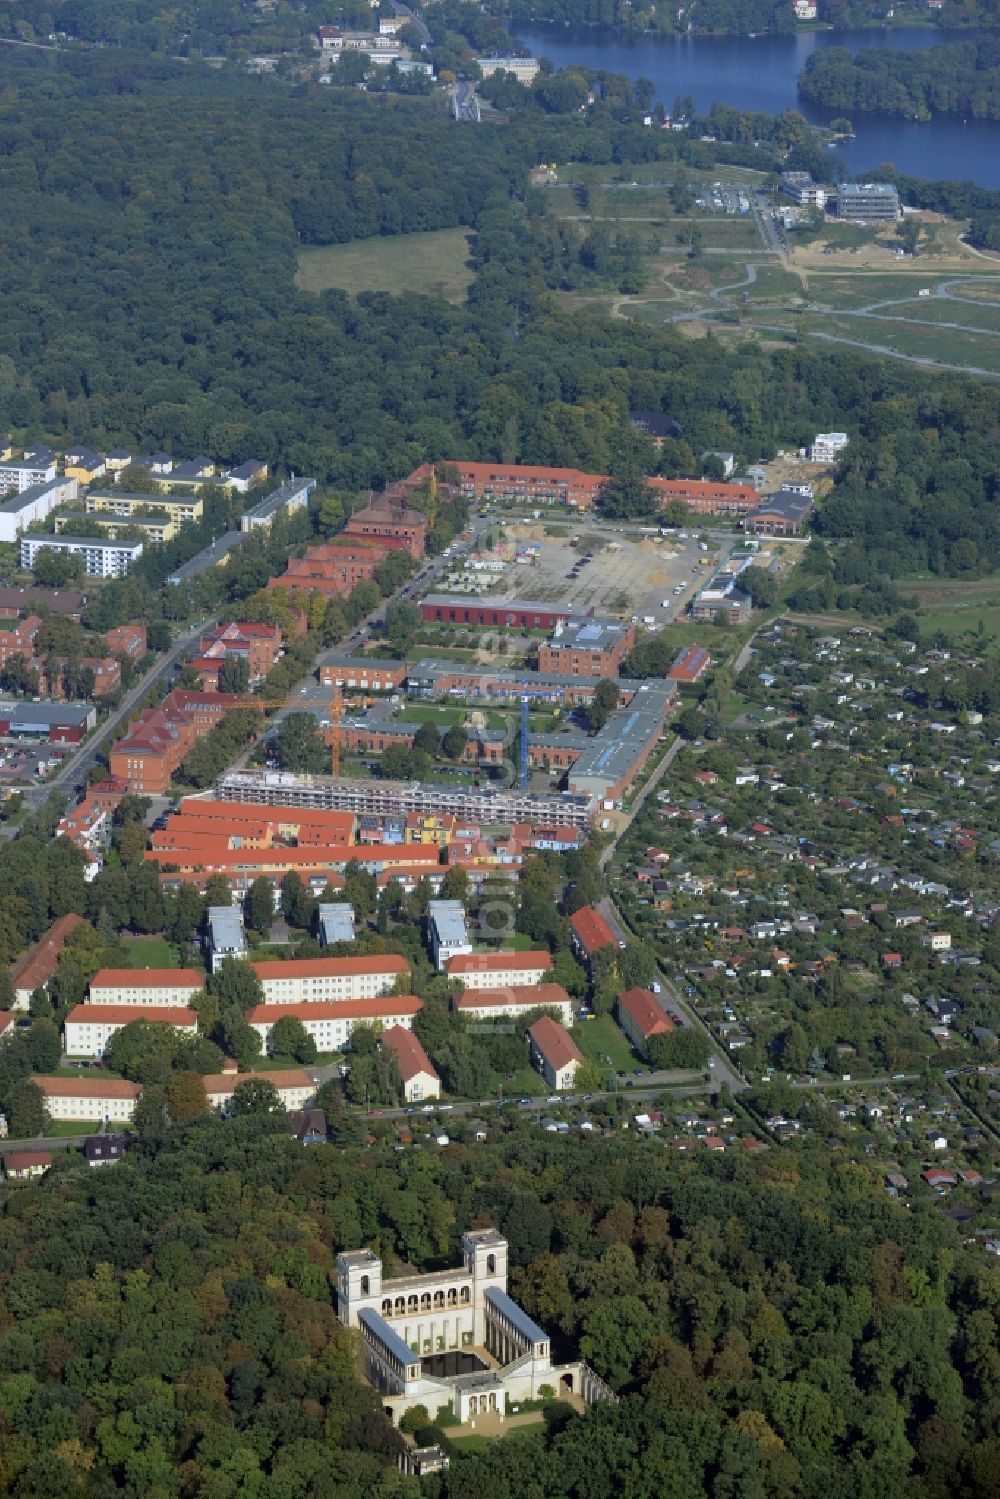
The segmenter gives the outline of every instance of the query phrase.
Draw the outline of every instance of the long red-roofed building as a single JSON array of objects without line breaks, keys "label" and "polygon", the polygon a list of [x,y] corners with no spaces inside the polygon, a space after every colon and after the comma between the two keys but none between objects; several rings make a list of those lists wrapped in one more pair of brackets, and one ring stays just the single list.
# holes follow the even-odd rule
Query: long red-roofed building
[{"label": "long red-roofed building", "polygon": [[710,653],[703,646],[692,644],[679,651],[666,675],[667,679],[686,685],[696,683],[708,668],[711,663]]},{"label": "long red-roofed building", "polygon": [[485,952],[455,955],[447,962],[445,971],[450,979],[460,980],[469,989],[490,989],[509,984],[521,987],[528,987],[540,984],[545,973],[552,969],[553,959],[549,951],[529,951],[525,952]]},{"label": "long red-roofed building", "polygon": [[618,1013],[620,1026],[638,1050],[644,1051],[647,1043],[652,1036],[671,1033],[675,1028],[674,1022],[666,1015],[651,991],[637,987],[625,991],[618,997]]},{"label": "long red-roofed building", "polygon": [[285,1003],[270,1003],[251,1007],[246,1014],[247,1021],[260,1035],[266,1049],[271,1050],[271,1034],[276,1023],[283,1018],[298,1018],[315,1041],[319,1052],[330,1052],[340,1049],[349,1042],[354,1026],[380,1024],[385,1028],[400,1027],[409,1029],[424,1003],[414,995],[388,995],[366,999],[289,1004]]},{"label": "long red-roofed building", "polygon": [[171,1006],[146,1007],[138,1005],[104,1004],[87,1003],[75,1006],[67,1015],[64,1024],[64,1043],[67,1056],[98,1057],[103,1055],[109,1041],[119,1030],[136,1021],[168,1025],[178,1034],[197,1035],[198,1017],[195,1011],[185,1007]]},{"label": "long red-roofed building", "polygon": [[418,1038],[408,1029],[400,1025],[394,1025],[382,1033],[379,1039],[380,1044],[392,1051],[396,1058],[402,1083],[404,1100],[409,1103],[440,1096],[440,1079]]},{"label": "long red-roofed building", "polygon": [[366,1001],[391,994],[401,978],[410,979],[411,969],[406,958],[393,954],[373,954],[359,956],[290,960],[273,960],[254,962],[250,965],[261,982],[268,1004],[290,1005],[331,1001]]},{"label": "long red-roofed building", "polygon": [[476,1019],[491,1019],[520,1014],[536,1008],[555,1009],[565,1025],[572,1023],[572,999],[563,986],[554,981],[526,986],[498,986],[487,989],[466,989],[453,998],[453,1007],[458,1013]]},{"label": "long red-roofed building", "polygon": [[604,918],[593,907],[584,907],[570,915],[569,922],[572,932],[572,944],[577,951],[589,964],[597,952],[608,946],[618,947],[618,942],[612,930]]}]

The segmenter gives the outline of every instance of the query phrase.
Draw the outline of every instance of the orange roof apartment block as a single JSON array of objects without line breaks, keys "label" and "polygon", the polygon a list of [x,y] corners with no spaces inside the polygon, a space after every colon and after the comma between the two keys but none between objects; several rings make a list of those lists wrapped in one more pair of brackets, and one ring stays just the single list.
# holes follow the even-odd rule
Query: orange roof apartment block
[{"label": "orange roof apartment block", "polygon": [[541,1016],[530,1028],[528,1033],[532,1058],[548,1085],[558,1091],[572,1087],[577,1069],[584,1061],[583,1056],[564,1027],[549,1016]]},{"label": "orange roof apartment block", "polygon": [[298,1019],[313,1038],[320,1052],[329,1052],[341,1049],[349,1040],[356,1024],[380,1024],[385,1027],[409,1027],[423,1006],[423,1002],[414,995],[396,996],[391,994],[365,999],[292,1004],[270,1003],[251,1007],[247,1012],[247,1021],[260,1035],[266,1049],[271,1050],[272,1030],[280,1019],[291,1018]]},{"label": "orange roof apartment block", "polygon": [[396,1024],[384,1032],[379,1039],[381,1045],[391,1050],[396,1057],[400,1073],[405,1101],[410,1103],[433,1097],[440,1097],[440,1079],[418,1038],[410,1030]]},{"label": "orange roof apartment block", "polygon": [[204,974],[196,969],[115,969],[105,968],[97,972],[90,981],[88,1005],[175,1007],[184,1004],[204,987]]},{"label": "orange roof apartment block", "polygon": [[405,958],[393,954],[371,955],[364,956],[253,962],[251,966],[262,984],[267,1002],[284,1006],[325,1002],[366,1001],[390,995],[401,978],[409,980],[411,969]]},{"label": "orange roof apartment block", "polygon": [[640,988],[632,988],[622,993],[618,999],[618,1014],[621,1027],[635,1047],[641,1052],[652,1035],[667,1034],[675,1029],[674,1023],[664,1012],[651,991]]},{"label": "orange roof apartment block", "polygon": [[98,1120],[130,1120],[142,1091],[140,1084],[100,1075],[90,1078],[65,1078],[34,1074],[30,1079],[43,1093],[46,1106],[53,1120],[93,1121]]},{"label": "orange roof apartment block", "polygon": [[572,932],[572,945],[587,961],[591,961],[597,952],[606,946],[618,946],[617,939],[605,919],[593,907],[584,907],[570,915],[569,922]]},{"label": "orange roof apartment block", "polygon": [[531,987],[541,983],[543,975],[552,969],[553,961],[551,954],[547,950],[523,952],[486,952],[454,955],[445,965],[448,978],[461,980],[468,989],[487,989],[509,984],[521,987]]},{"label": "orange roof apartment block", "polygon": [[31,995],[36,989],[45,988],[55,972],[62,951],[68,938],[73,931],[86,924],[81,916],[70,913],[56,919],[35,946],[16,963],[11,974],[14,990],[14,1009],[28,1010]]},{"label": "orange roof apartment block", "polygon": [[466,989],[452,999],[455,1011],[472,1018],[491,1019],[539,1008],[556,1009],[565,1025],[572,1022],[572,1000],[563,986],[553,981],[529,986],[510,985],[484,989]]}]

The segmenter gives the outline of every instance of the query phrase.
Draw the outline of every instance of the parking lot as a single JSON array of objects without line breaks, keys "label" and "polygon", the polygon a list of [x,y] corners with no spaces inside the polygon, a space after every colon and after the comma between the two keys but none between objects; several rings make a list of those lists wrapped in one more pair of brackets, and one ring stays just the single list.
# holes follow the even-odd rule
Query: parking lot
[{"label": "parking lot", "polygon": [[694,532],[637,539],[624,538],[621,532],[582,523],[575,548],[569,538],[545,537],[543,525],[510,527],[507,534],[538,547],[536,563],[519,565],[507,576],[507,589],[489,595],[492,600],[525,598],[570,606],[575,612],[634,616],[661,625],[676,617],[711,572],[703,560],[714,555],[702,550]]}]

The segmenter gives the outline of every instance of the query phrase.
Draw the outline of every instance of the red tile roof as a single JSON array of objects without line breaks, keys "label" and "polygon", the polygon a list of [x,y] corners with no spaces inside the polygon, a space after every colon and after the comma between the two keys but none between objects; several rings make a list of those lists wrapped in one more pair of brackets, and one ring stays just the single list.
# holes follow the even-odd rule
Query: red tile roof
[{"label": "red tile roof", "polygon": [[75,1006],[66,1016],[66,1024],[115,1024],[126,1025],[139,1019],[179,1026],[197,1026],[198,1016],[194,1010],[180,1006],[149,1006],[88,1003]]},{"label": "red tile roof", "polygon": [[46,1075],[32,1075],[30,1079],[47,1097],[102,1098],[139,1099],[143,1090],[139,1084],[121,1079],[103,1075],[91,1078],[64,1078]]},{"label": "red tile roof", "polygon": [[250,1024],[273,1024],[278,1020],[289,1016],[303,1020],[336,1019],[349,1019],[362,1020],[417,1015],[423,1007],[423,1001],[412,995],[389,995],[360,1000],[303,1002],[287,1004],[267,1003],[249,1008],[246,1017]]},{"label": "red tile roof", "polygon": [[603,947],[609,945],[617,945],[617,940],[605,919],[592,907],[584,907],[574,913],[569,919],[572,928],[586,953],[591,956]]},{"label": "red tile roof", "polygon": [[643,1037],[647,1038],[653,1035],[669,1033],[675,1029],[674,1022],[667,1017],[651,991],[641,988],[632,988],[619,995],[618,1001],[619,1009],[625,1010]]},{"label": "red tile roof", "polygon": [[262,1081],[269,1082],[277,1089],[312,1088],[314,1084],[310,1074],[303,1069],[295,1068],[269,1071],[242,1073],[231,1071],[218,1074],[203,1076],[202,1081],[207,1095],[218,1094],[232,1094],[237,1086],[247,1081]]},{"label": "red tile roof", "polygon": [[106,968],[98,971],[90,981],[90,989],[142,987],[165,988],[201,988],[205,981],[204,973],[193,968],[167,969],[148,968],[140,969],[118,969]]},{"label": "red tile roof", "polygon": [[56,919],[36,945],[16,963],[11,975],[15,988],[33,990],[47,983],[57,967],[59,957],[69,935],[77,928],[85,924],[82,917],[72,912]]},{"label": "red tile roof", "polygon": [[8,1172],[26,1169],[36,1166],[50,1166],[52,1162],[51,1153],[46,1151],[24,1151],[5,1153],[3,1157],[4,1170]]},{"label": "red tile roof", "polygon": [[570,1063],[583,1061],[583,1056],[564,1027],[549,1016],[542,1016],[530,1028],[528,1033],[532,1041],[554,1071],[559,1071]]},{"label": "red tile roof", "polygon": [[553,960],[549,951],[531,951],[522,952],[473,953],[453,956],[445,966],[450,977],[470,973],[501,973],[534,969],[544,972],[552,968]]},{"label": "red tile roof", "polygon": [[463,990],[454,1001],[456,1009],[490,1008],[505,1004],[529,1009],[554,1004],[562,1005],[570,1002],[570,996],[562,985],[555,983],[543,983],[533,986],[508,986],[476,990],[470,989]]},{"label": "red tile roof", "polygon": [[392,954],[373,955],[358,957],[334,957],[280,961],[271,960],[254,962],[250,965],[262,981],[283,978],[305,978],[335,976],[410,974],[410,964],[402,957]]},{"label": "red tile roof", "polygon": [[380,1043],[388,1047],[395,1054],[401,1077],[404,1083],[421,1074],[425,1074],[437,1079],[438,1075],[419,1040],[412,1032],[401,1026],[396,1025],[386,1030],[380,1037]]}]

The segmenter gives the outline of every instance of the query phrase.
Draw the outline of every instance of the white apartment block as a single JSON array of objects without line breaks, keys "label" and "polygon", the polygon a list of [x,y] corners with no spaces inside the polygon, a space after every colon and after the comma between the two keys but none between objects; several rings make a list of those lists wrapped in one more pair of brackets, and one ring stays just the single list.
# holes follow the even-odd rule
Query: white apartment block
[{"label": "white apartment block", "polygon": [[848,445],[849,439],[847,434],[842,432],[817,433],[810,448],[810,456],[812,461],[822,463],[833,463],[844,448]]},{"label": "white apartment block", "polygon": [[43,1093],[47,1110],[53,1121],[119,1122],[131,1120],[142,1090],[139,1084],[120,1079],[96,1077],[92,1078],[68,1079],[50,1076],[34,1075],[30,1079]]},{"label": "white apartment block", "polygon": [[45,485],[56,478],[56,464],[54,460],[22,458],[0,461],[0,494],[7,495],[13,493],[19,494],[36,485]]},{"label": "white apartment block", "polygon": [[533,82],[539,71],[538,59],[534,57],[522,57],[510,55],[497,55],[477,59],[484,79],[498,73],[511,73],[521,85],[528,86]]},{"label": "white apartment block", "polygon": [[125,1005],[109,1005],[88,1003],[76,1006],[67,1015],[64,1025],[64,1044],[67,1057],[102,1058],[111,1038],[128,1024],[141,1020],[171,1026],[178,1035],[196,1036],[199,1019],[195,1011],[181,1007],[148,1007]]},{"label": "white apartment block", "polygon": [[573,1010],[571,997],[561,985],[554,983],[543,983],[525,987],[515,986],[479,990],[467,989],[453,998],[453,1007],[460,1013],[477,1021],[496,1019],[523,1014],[531,1009],[542,1008],[553,1011],[562,1025],[572,1025]]},{"label": "white apartment block", "polygon": [[261,1037],[265,1051],[271,1052],[273,1027],[280,1019],[291,1017],[300,1020],[322,1053],[337,1051],[348,1045],[354,1026],[358,1024],[379,1024],[384,1028],[399,1026],[409,1030],[415,1017],[422,1008],[422,1001],[414,996],[386,996],[360,1000],[317,1001],[306,1003],[270,1003],[252,1007],[247,1013],[247,1021]]},{"label": "white apartment block", "polygon": [[143,542],[114,541],[89,537],[83,538],[61,535],[22,535],[20,543],[20,563],[23,570],[30,570],[34,568],[38,553],[45,548],[61,553],[77,554],[82,558],[85,572],[88,576],[102,577],[123,577],[127,574],[132,563],[142,554]]},{"label": "white apartment block", "polygon": [[508,1241],[491,1229],[463,1234],[463,1264],[457,1269],[383,1279],[381,1260],[368,1248],[337,1255],[337,1315],[345,1326],[357,1328],[361,1334],[365,1375],[381,1396],[384,1411],[394,1424],[414,1405],[424,1405],[433,1419],[442,1408],[450,1408],[461,1424],[487,1413],[505,1413],[510,1403],[538,1397],[544,1384],[563,1394],[575,1393],[589,1403],[617,1398],[584,1362],[553,1367],[549,1337],[507,1293]]},{"label": "white apartment block", "polygon": [[530,987],[540,984],[545,973],[552,970],[553,959],[548,951],[530,952],[488,952],[457,955],[448,960],[446,970],[448,977],[462,982],[466,989],[493,989],[505,986]]},{"label": "white apartment block", "polygon": [[439,971],[444,971],[454,957],[472,953],[472,945],[467,928],[465,911],[459,900],[431,900],[427,904],[428,926],[432,958]]},{"label": "white apartment block", "polygon": [[106,1005],[156,1007],[184,1007],[204,986],[204,977],[197,969],[102,969],[91,978],[87,1003],[91,1005]]},{"label": "white apartment block", "polygon": [[237,1087],[241,1084],[250,1081],[269,1082],[275,1089],[285,1111],[300,1109],[308,1105],[315,1098],[316,1085],[305,1070],[297,1068],[257,1073],[239,1073],[234,1062],[229,1069],[220,1074],[204,1076],[202,1080],[210,1107],[224,1112],[228,1110]]},{"label": "white apartment block", "polygon": [[325,1002],[360,1001],[391,994],[400,978],[409,980],[411,971],[408,961],[396,955],[373,955],[362,957],[333,957],[301,960],[256,962],[251,965],[261,982],[268,1005],[311,1004]]},{"label": "white apartment block", "polygon": [[79,487],[76,478],[53,478],[47,481],[9,492],[0,503],[0,541],[11,543],[30,525],[45,520],[59,506],[73,501],[78,497]]}]

